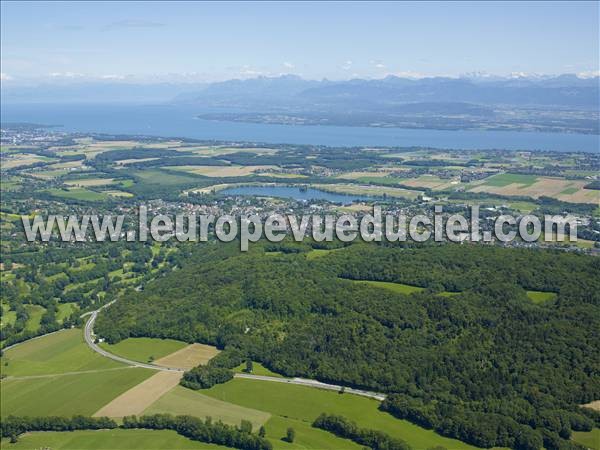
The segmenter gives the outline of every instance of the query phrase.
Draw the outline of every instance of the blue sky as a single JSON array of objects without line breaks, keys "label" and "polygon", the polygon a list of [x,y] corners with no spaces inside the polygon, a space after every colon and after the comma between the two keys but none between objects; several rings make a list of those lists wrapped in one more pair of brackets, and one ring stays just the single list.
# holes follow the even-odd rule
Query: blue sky
[{"label": "blue sky", "polygon": [[472,2],[375,3],[343,2],[262,3],[122,2],[18,2],[2,1],[1,14],[2,79],[13,83],[29,79],[129,78],[139,80],[211,80],[292,73],[308,78],[346,79],[353,77],[382,77],[388,75],[457,75],[477,71],[501,75],[520,72],[547,74],[597,72],[599,64],[599,2],[476,3]]}]

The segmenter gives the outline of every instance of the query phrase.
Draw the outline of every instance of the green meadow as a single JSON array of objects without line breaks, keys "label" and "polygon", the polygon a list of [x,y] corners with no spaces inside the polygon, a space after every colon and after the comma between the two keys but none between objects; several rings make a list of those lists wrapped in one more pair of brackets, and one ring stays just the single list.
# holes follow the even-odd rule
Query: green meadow
[{"label": "green meadow", "polygon": [[169,339],[147,338],[128,338],[113,345],[105,343],[98,344],[104,349],[119,356],[136,361],[147,362],[159,359],[185,347],[187,343],[180,341]]},{"label": "green meadow", "polygon": [[[283,377],[282,375],[272,371],[265,367],[261,364],[257,362],[253,362],[253,369],[251,373],[255,375],[267,376],[278,377]],[[233,369],[235,372],[242,373],[246,373],[245,371],[246,367],[246,363],[243,363]]]},{"label": "green meadow", "polygon": [[386,282],[381,281],[359,280],[351,280],[355,283],[364,284],[379,288],[387,289],[397,293],[406,294],[410,294],[415,292],[419,292],[424,290],[424,288],[400,283]]},{"label": "green meadow", "polygon": [[170,430],[112,429],[114,430],[58,432],[40,432],[28,433],[19,437],[19,442],[10,445],[7,440],[2,440],[1,448],[13,450],[37,450],[41,449],[64,450],[162,450],[166,449],[189,450],[231,450],[230,448],[213,444],[208,444],[188,439]]},{"label": "green meadow", "polygon": [[516,183],[525,186],[529,186],[533,184],[537,181],[537,176],[533,175],[518,174],[506,173],[494,175],[486,179],[484,184],[489,186],[502,187],[512,184]]},{"label": "green meadow", "polygon": [[[319,429],[313,428],[311,423],[303,420],[294,419],[288,417],[274,416],[265,424],[266,436],[273,445],[274,450],[296,450],[307,449],[330,450],[360,450],[365,448],[349,440],[340,438],[331,433]],[[282,439],[286,436],[286,432],[289,427],[294,429],[296,436],[293,443],[289,443]]]},{"label": "green meadow", "polygon": [[248,420],[252,423],[255,430],[262,425],[270,418],[270,413],[222,401],[218,399],[204,395],[199,391],[188,389],[181,386],[177,386],[160,398],[144,411],[144,414],[169,413],[176,415],[191,415],[203,418],[209,416],[215,421],[220,420],[225,423],[232,425],[239,425],[242,419]]},{"label": "green meadow", "polygon": [[5,351],[1,359],[2,369],[2,374],[8,376],[32,376],[115,368],[124,366],[119,363],[101,356],[89,349],[85,343],[80,329],[73,328],[59,331],[43,337],[30,340]]},{"label": "green meadow", "polygon": [[72,188],[64,189],[54,188],[46,191],[51,195],[57,197],[68,199],[87,201],[102,201],[107,199],[107,195],[103,193],[89,190],[84,188]]},{"label": "green meadow", "polygon": [[24,305],[29,317],[27,321],[25,327],[27,331],[37,331],[40,326],[40,322],[45,310],[42,306],[36,305]]},{"label": "green meadow", "polygon": [[539,304],[544,303],[548,301],[554,300],[557,296],[557,294],[553,292],[530,291],[527,291],[527,297],[534,303]]},{"label": "green meadow", "polygon": [[573,432],[571,439],[577,443],[582,445],[590,449],[595,450],[600,450],[600,428],[595,428],[589,432]]},{"label": "green meadow", "polygon": [[122,368],[99,370],[92,372],[53,375],[28,378],[11,378],[5,379],[0,383],[1,405],[1,416],[15,415],[20,416],[71,416],[76,414],[91,415],[116,397],[144,380],[156,372],[149,369],[123,367]]},{"label": "green meadow", "polygon": [[[269,428],[274,424],[283,430],[297,422],[305,423],[308,427],[296,430],[298,442],[302,439],[317,439],[316,431],[309,426],[323,412],[342,415],[357,422],[361,427],[383,431],[395,437],[403,439],[416,450],[439,446],[455,450],[476,448],[457,440],[442,437],[433,431],[419,427],[407,421],[397,419],[390,415],[379,410],[379,401],[350,394],[345,394],[296,385],[244,379],[236,379],[200,392],[223,401],[271,413],[273,417],[264,425],[270,438]],[[347,440],[342,448],[350,448]]]}]

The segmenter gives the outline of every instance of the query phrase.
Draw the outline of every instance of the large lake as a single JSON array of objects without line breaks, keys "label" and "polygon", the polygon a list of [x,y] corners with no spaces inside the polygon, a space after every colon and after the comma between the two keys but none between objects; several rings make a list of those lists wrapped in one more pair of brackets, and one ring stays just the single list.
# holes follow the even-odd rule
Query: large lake
[{"label": "large lake", "polygon": [[24,122],[59,125],[68,131],[91,132],[119,134],[138,134],[169,137],[184,137],[206,140],[242,141],[272,143],[308,144],[334,146],[422,146],[458,149],[494,149],[572,151],[600,152],[600,136],[559,133],[547,133],[500,131],[461,131],[360,127],[324,126],[301,126],[208,121],[195,118],[199,114],[207,111],[200,108],[158,105],[127,105],[105,104],[98,105],[80,104],[43,105],[29,104],[2,104],[1,114],[2,122]]},{"label": "large lake", "polygon": [[243,196],[288,198],[307,201],[312,200],[324,200],[335,203],[349,204],[356,200],[373,200],[375,197],[356,195],[348,195],[323,191],[318,189],[310,188],[303,190],[297,187],[283,186],[244,186],[240,187],[229,188],[219,191],[219,195]]}]

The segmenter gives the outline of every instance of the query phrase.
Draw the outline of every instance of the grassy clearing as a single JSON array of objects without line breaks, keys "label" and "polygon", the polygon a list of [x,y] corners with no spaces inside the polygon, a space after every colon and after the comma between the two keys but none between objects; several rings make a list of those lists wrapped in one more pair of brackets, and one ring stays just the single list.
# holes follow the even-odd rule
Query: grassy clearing
[{"label": "grassy clearing", "polygon": [[590,449],[595,450],[600,450],[600,428],[595,428],[589,432],[572,432],[572,440]]},{"label": "grassy clearing", "polygon": [[168,449],[187,450],[231,450],[230,448],[213,444],[208,444],[188,439],[170,430],[160,430],[116,429],[112,430],[60,432],[42,432],[28,433],[20,437],[16,444],[9,444],[7,440],[3,440],[1,444],[2,449],[19,450],[36,450],[41,449],[64,450],[160,450]]},{"label": "grassy clearing", "polygon": [[333,252],[343,250],[343,248],[338,248],[336,249],[314,249],[308,253],[307,254],[307,259],[310,260],[318,258],[329,254]]},{"label": "grassy clearing", "polygon": [[87,201],[102,201],[107,198],[106,194],[99,192],[92,191],[87,189],[75,187],[72,187],[67,189],[62,189],[56,188],[47,190],[46,192],[53,196],[68,199]]},{"label": "grassy clearing", "polygon": [[534,175],[514,174],[506,173],[495,175],[490,177],[485,180],[484,184],[489,186],[502,187],[507,186],[514,183],[519,184],[526,186],[529,186],[533,184],[537,181],[538,177]]},{"label": "grassy clearing", "polygon": [[410,294],[415,292],[419,292],[425,289],[421,287],[414,286],[398,283],[377,281],[361,280],[350,280],[356,283],[365,284],[376,287],[381,288],[387,289],[397,293],[406,294]]},{"label": "grassy clearing", "polygon": [[39,329],[42,316],[46,310],[42,306],[36,305],[24,305],[29,317],[24,328],[29,331],[36,331]]},{"label": "grassy clearing", "polygon": [[58,310],[56,316],[58,322],[61,323],[71,315],[74,311],[78,310],[78,307],[76,303],[72,302],[70,303],[62,303],[58,305]]},{"label": "grassy clearing", "polygon": [[76,414],[90,415],[119,395],[136,385],[155,373],[153,370],[127,367],[114,370],[106,370],[90,373],[66,374],[39,378],[5,379],[0,383],[1,399],[1,416],[15,415],[44,416],[50,415],[69,416]]},{"label": "grassy clearing", "polygon": [[200,392],[185,388],[181,386],[176,386],[156,401],[145,410],[143,414],[168,413],[179,415],[191,415],[202,418],[209,416],[215,421],[220,420],[228,424],[235,425],[239,425],[242,419],[248,420],[252,422],[254,429],[257,429],[267,421],[271,417],[269,413],[262,411],[225,402],[209,396],[204,395]]},{"label": "grassy clearing", "polygon": [[[261,364],[257,362],[253,362],[253,369],[251,373],[255,375],[278,377],[283,378],[283,375],[274,372],[265,367]],[[245,369],[247,364],[243,363],[233,369],[236,373],[246,373]]]},{"label": "grassy clearing", "polygon": [[116,355],[129,359],[142,362],[148,362],[156,360],[175,352],[183,348],[187,345],[185,342],[169,339],[147,338],[128,338],[113,345],[106,343],[98,344],[104,349]]},{"label": "grassy clearing", "polygon": [[[344,394],[296,385],[244,379],[236,379],[201,392],[204,394],[231,403],[268,412],[283,419],[291,419],[301,421],[310,425],[318,415],[324,412],[342,415],[356,422],[362,427],[383,431],[393,436],[403,439],[414,448],[424,449],[440,445],[452,450],[471,449],[475,448],[460,441],[443,437],[431,430],[427,430],[378,410],[379,402],[375,400],[348,394]],[[297,430],[297,440],[306,438],[300,434],[303,430]]]},{"label": "grassy clearing", "polygon": [[557,296],[557,294],[553,292],[530,291],[527,291],[527,295],[532,302],[537,304],[541,304],[555,299]]},{"label": "grassy clearing", "polygon": [[5,351],[1,359],[2,369],[2,374],[9,376],[25,376],[40,375],[113,368],[122,366],[121,364],[103,357],[92,351],[85,344],[81,329],[74,329],[62,330],[52,334],[25,342],[15,347]]},{"label": "grassy clearing", "polygon": [[10,311],[10,306],[8,304],[2,303],[1,306],[2,310],[2,314],[0,322],[0,327],[3,327],[9,324],[14,325],[14,324],[16,320],[16,312],[11,310]]}]

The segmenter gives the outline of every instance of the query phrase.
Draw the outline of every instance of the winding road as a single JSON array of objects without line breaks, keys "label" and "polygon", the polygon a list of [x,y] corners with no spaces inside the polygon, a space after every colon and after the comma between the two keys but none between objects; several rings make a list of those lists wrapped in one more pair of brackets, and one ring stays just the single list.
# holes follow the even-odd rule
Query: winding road
[{"label": "winding road", "polygon": [[[316,380],[300,378],[288,378],[258,375],[243,373],[235,373],[236,378],[292,384],[340,392],[343,389],[345,393],[371,398],[381,401],[385,400],[385,394],[346,387],[339,385],[324,383]],[[112,304],[115,300],[90,313],[84,314],[90,316],[85,325],[84,332],[84,337],[87,344],[92,350],[103,356],[128,365],[135,367],[145,368],[162,371],[177,372],[185,372],[186,369],[174,367],[169,367],[135,361],[115,355],[103,349],[96,344],[93,329],[94,324],[98,313]]]}]

